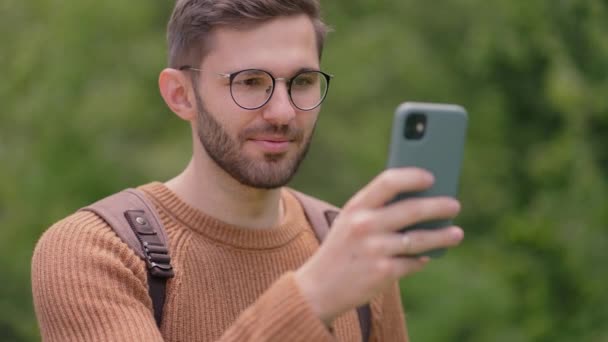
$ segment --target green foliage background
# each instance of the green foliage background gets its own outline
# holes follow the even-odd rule
[[[469,110],[470,126],[461,190],[464,211],[458,221],[468,234],[464,245],[401,284],[411,337],[415,341],[608,341],[608,273],[605,266],[608,259],[608,150],[605,145],[608,128],[608,3],[600,0],[441,0],[430,2],[408,0],[324,0],[325,17],[335,30],[330,36],[323,61],[324,69],[336,75],[322,115],[312,150],[293,186],[340,205],[384,167],[392,114],[398,104],[406,100],[461,103]],[[183,169],[190,155],[190,130],[168,110],[157,93],[156,77],[165,64],[164,30],[173,2],[154,0],[61,1],[57,0],[0,0],[0,273],[0,339],[8,341],[39,340],[29,285],[30,260],[35,241],[50,224],[86,204],[125,187],[168,178]]]

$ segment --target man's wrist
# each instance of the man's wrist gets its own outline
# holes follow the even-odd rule
[[[326,312],[325,301],[321,299],[318,293],[318,285],[311,281],[302,270],[295,271],[294,277],[297,285],[301,293],[308,303],[313,312],[324,324],[330,332],[333,332],[332,323],[334,318]]]

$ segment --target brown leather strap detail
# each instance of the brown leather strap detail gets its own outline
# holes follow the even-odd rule
[[[339,213],[339,211],[328,210],[324,212],[326,220],[331,228],[332,223],[337,217]]]
[[[292,189],[290,190],[302,205],[306,216],[312,227],[319,241],[323,241],[329,231],[330,226],[339,213],[339,208],[321,200],[312,197]]]
[[[146,262],[148,273],[148,289],[153,305],[153,314],[158,327],[160,328],[162,321],[167,279],[173,277],[174,273],[168,248],[168,239],[161,221],[157,214],[154,206],[142,191],[135,189],[127,189],[123,191],[105,198],[87,207],[80,209],[80,211],[91,211],[106,221],[120,238],[141,258]]]
[[[360,328],[362,336],[362,341],[365,342],[369,341],[371,336],[371,307],[369,304],[365,304],[357,307],[357,312],[360,325]]]
[[[161,245],[168,246],[167,237],[160,220],[153,205],[142,191],[130,188],[107,197],[87,207],[80,209],[80,211],[90,211],[96,214],[107,222],[121,239],[141,258],[146,260],[141,243],[131,227],[125,213],[132,211],[144,211],[147,215],[150,226],[156,228],[157,236]]]
[[[136,189],[128,189],[110,196],[82,209],[93,212],[105,220],[122,240],[141,258],[145,261],[149,272],[153,277],[168,278],[175,276],[171,267],[166,233],[153,205],[148,199],[144,193]]]
[[[128,210],[124,214],[132,230],[140,242],[140,248],[143,252],[148,270],[152,276],[160,278],[170,278],[174,276],[168,249],[167,245],[161,241],[159,233],[164,230],[161,226],[155,225],[151,219],[152,214],[144,210]]]

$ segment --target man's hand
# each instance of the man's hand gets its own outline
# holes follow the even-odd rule
[[[400,193],[417,192],[429,188],[433,183],[432,174],[416,168],[389,169],[377,177],[348,201],[333,224],[330,232],[317,253],[298,270],[295,275],[301,290],[323,322],[329,325],[336,317],[353,308],[368,302],[374,297],[400,278],[421,270],[430,259],[426,257],[415,257],[415,255],[435,249],[458,245],[464,236],[462,229],[458,227],[449,227],[437,230],[418,230],[400,234],[399,229],[422,222],[440,219],[450,219],[456,216],[460,210],[459,202],[453,199],[444,197],[424,198],[413,198],[386,205],[391,200]],[[406,258],[402,255],[413,255]]]

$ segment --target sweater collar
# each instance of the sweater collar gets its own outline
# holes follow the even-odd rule
[[[264,229],[252,229],[228,224],[192,207],[179,198],[176,194],[160,182],[154,182],[139,187],[154,201],[158,208],[168,216],[170,220],[178,225],[184,226],[214,241],[234,247],[246,249],[270,249],[280,247],[295,239],[299,234],[311,230],[299,201],[286,188],[282,188],[281,197],[285,210],[285,218],[282,224]]]

